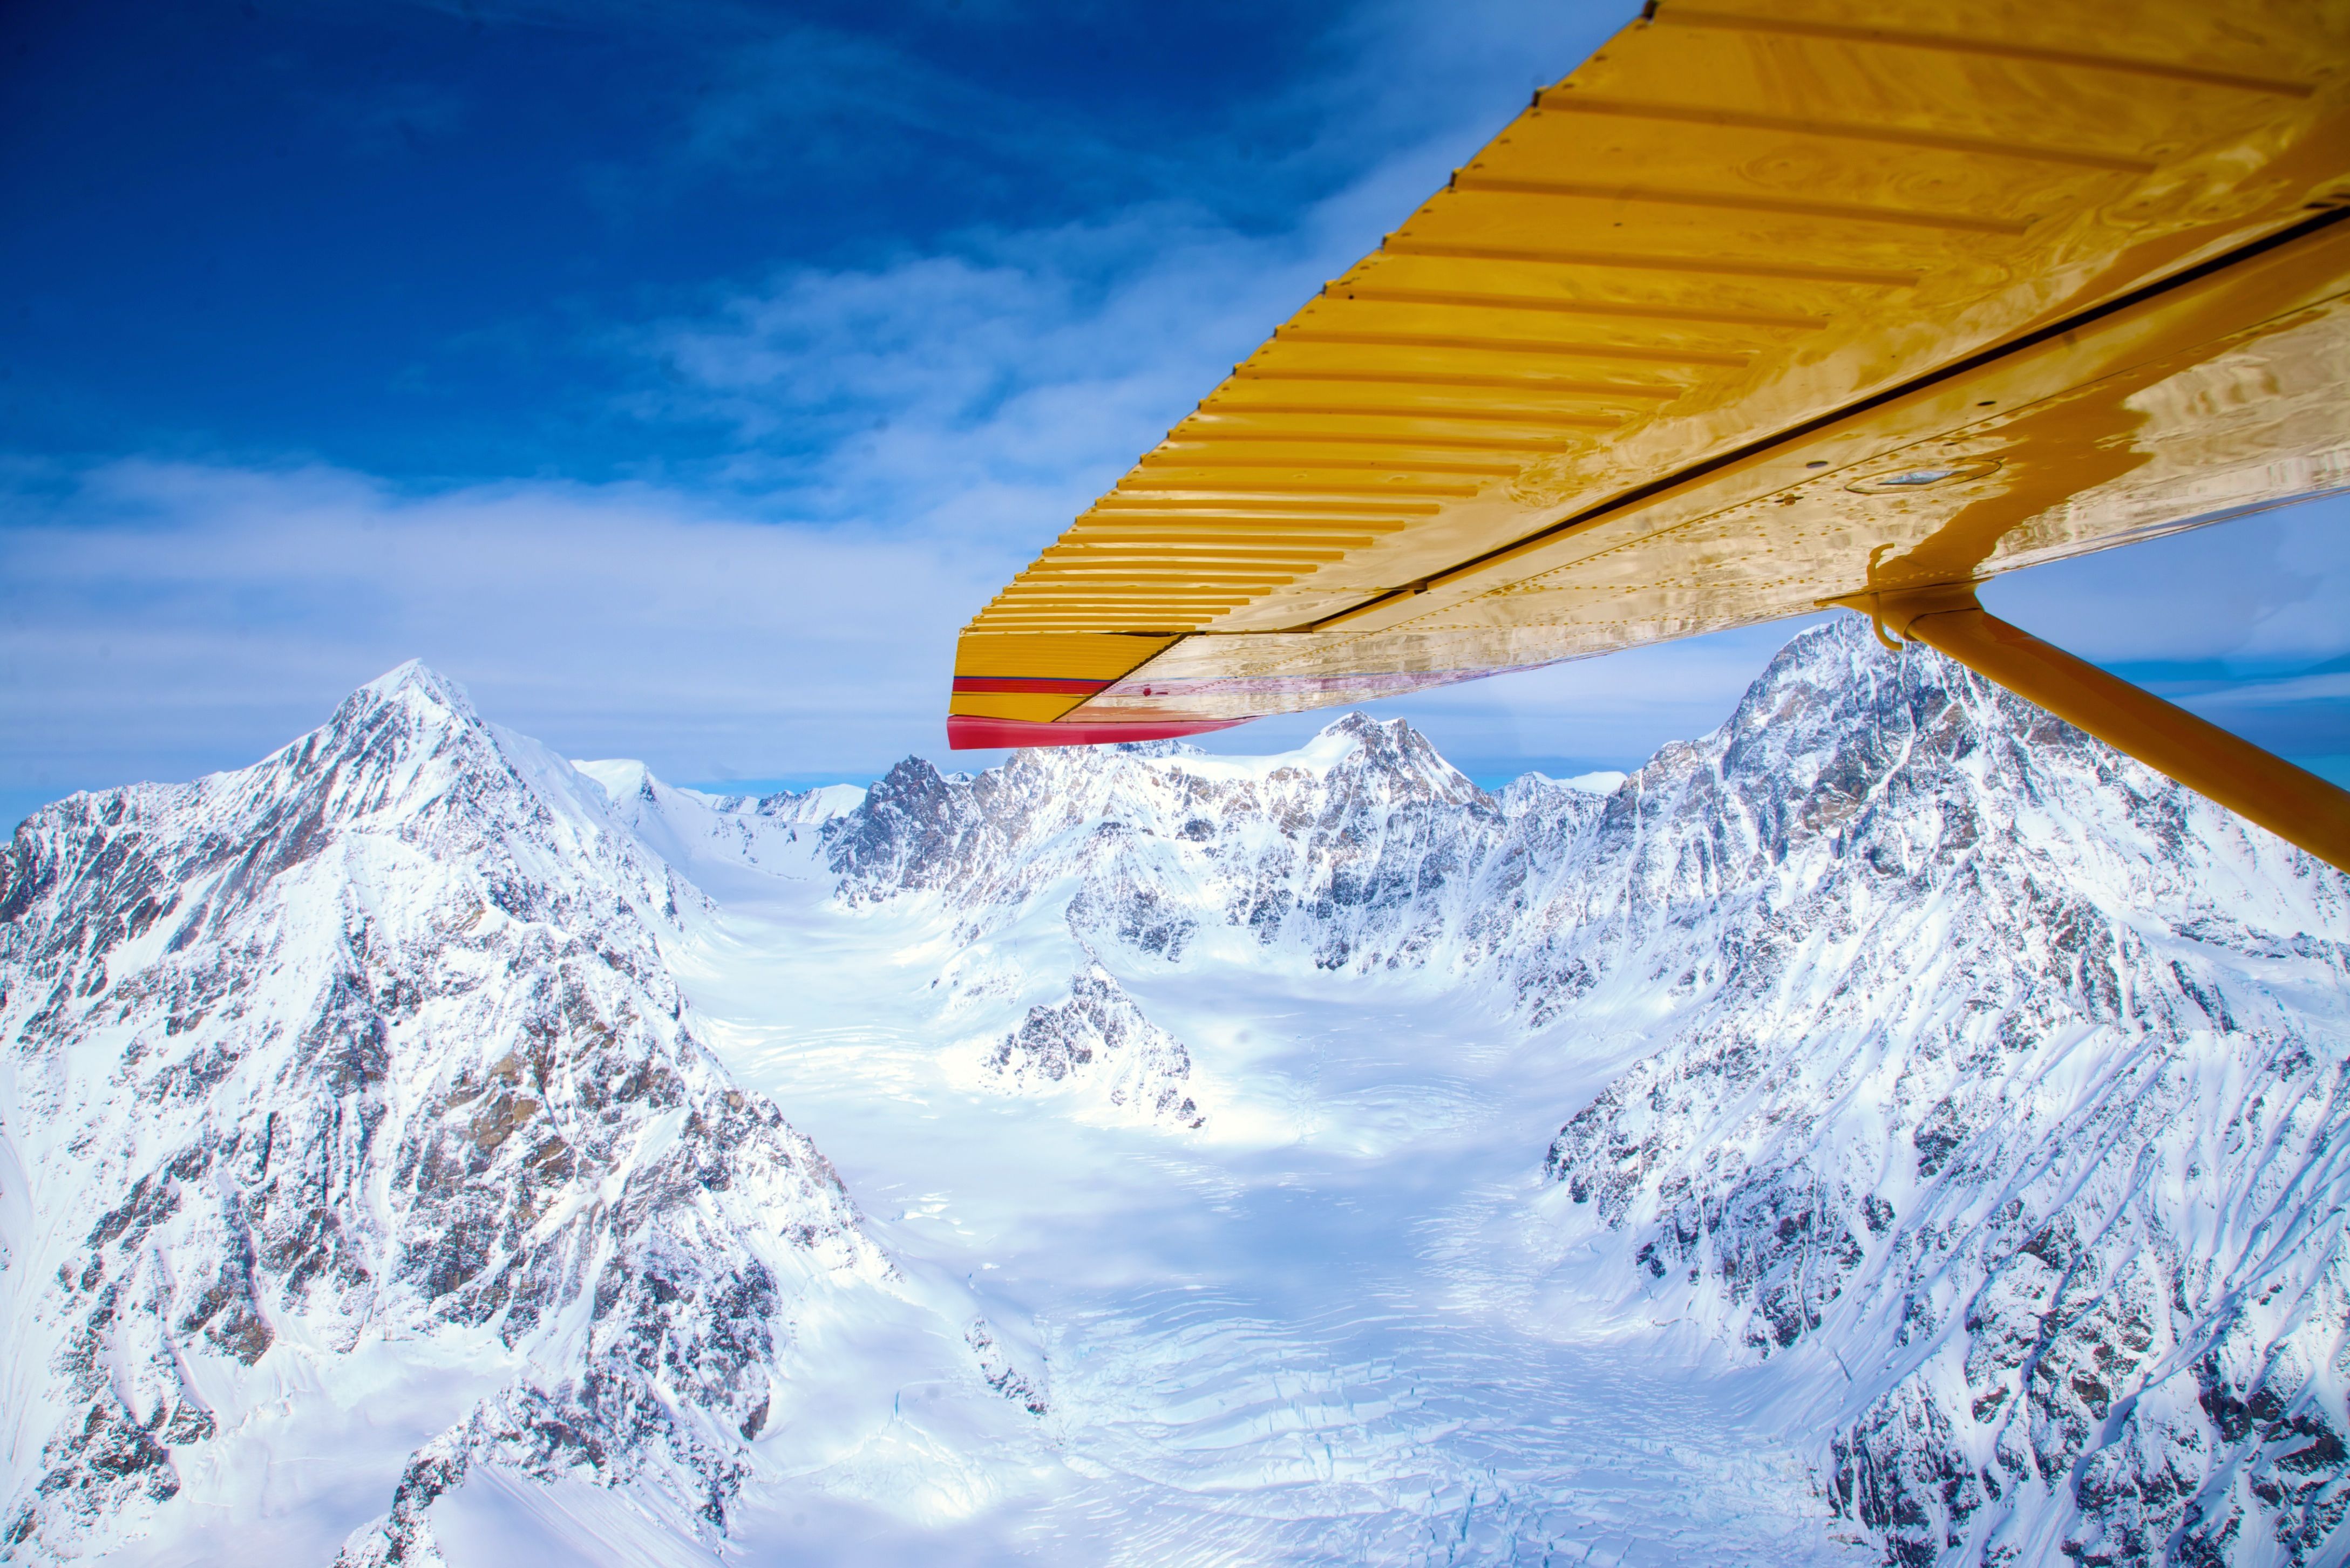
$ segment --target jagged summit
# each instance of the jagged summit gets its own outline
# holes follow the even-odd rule
[[[1885,650],[1856,618],[1793,639],[1712,734],[1667,746],[1607,796],[1520,782],[1497,800],[1468,787],[1406,728],[1349,714],[1289,757],[1248,761],[1166,755],[1019,761],[961,784],[911,763],[826,834],[848,900],[933,899],[955,920],[972,988],[1003,987],[995,941],[1033,953],[1052,918],[1069,938],[1032,962],[1038,1012],[1091,954],[1206,975],[1237,962],[1415,975],[1561,1040],[1641,1041],[1632,1066],[1587,1106],[1565,1107],[1547,1169],[1572,1199],[1563,1237],[1602,1317],[1695,1324],[1722,1346],[1761,1360],[1827,1345],[1854,1381],[1818,1462],[1840,1508],[1885,1544],[1889,1560],[2166,1562],[2167,1540],[2217,1563],[2272,1540],[2279,1562],[2307,1562],[2345,1511],[2341,1312],[2350,1282],[2328,1213],[2350,1208],[2350,879],[1925,649]]]
[[[929,890],[962,911],[966,937],[1010,921],[1042,891],[1074,878],[1084,908],[1123,906],[1152,951],[1177,959],[1202,926],[1198,878],[1251,906],[1227,922],[1271,942],[1301,908],[1309,920],[1367,902],[1372,919],[1400,909],[1414,889],[1447,884],[1458,870],[1459,820],[1496,825],[1502,809],[1405,722],[1347,713],[1298,750],[1261,759],[1214,755],[1191,748],[1028,751],[969,779],[948,778],[921,758],[908,758],[874,787],[862,805],[823,826],[829,865],[851,904]],[[1335,936],[1322,920],[1328,956],[1356,950],[1356,935]]]
[[[1170,740],[1015,751],[1005,762],[974,775],[948,773],[920,753],[907,756],[887,776],[899,779],[899,788],[922,789],[930,779],[975,781],[993,775],[1019,774],[1056,780],[1113,778],[1136,766],[1177,768],[1211,777],[1257,776],[1292,769],[1320,775],[1333,768],[1357,768],[1368,773],[1423,779],[1446,794],[1463,798],[1476,788],[1404,719],[1378,720],[1357,710],[1336,716],[1304,744],[1287,753],[1252,755],[1216,753],[1187,742]]]
[[[409,659],[359,687],[352,695],[354,699],[390,698],[411,687],[449,707],[473,711],[469,696],[456,682],[435,670],[420,659]]]
[[[792,851],[804,831],[813,836],[826,820],[855,809],[867,799],[868,790],[849,784],[819,785],[805,791],[780,791],[760,795],[722,795],[667,784],[639,760],[616,759],[571,763],[575,773],[591,782],[613,818],[631,831],[637,841],[705,890],[715,893],[738,892],[795,858]]]
[[[636,799],[656,799],[660,789],[667,787],[655,778],[648,765],[638,759],[604,759],[572,762],[574,768],[594,780],[616,806]]]
[[[377,1474],[379,1521],[352,1540],[351,1562],[432,1560],[425,1505],[474,1464],[642,1484],[703,1531],[721,1526],[750,1441],[778,1407],[781,1314],[819,1282],[886,1272],[826,1160],[767,1104],[735,1088],[708,1054],[668,963],[681,884],[606,811],[600,791],[551,753],[484,723],[456,686],[411,663],[354,692],[326,725],[247,770],[77,799],[28,819],[0,859],[0,1020],[13,1066],[0,1116],[39,1226],[10,1226],[0,1297],[18,1369],[0,1536],[12,1551],[68,1556],[140,1529],[197,1477],[228,1477],[279,1449],[321,1444]],[[381,1395],[452,1401],[430,1428],[344,1429],[332,1401],[276,1407],[273,1387],[328,1386],[393,1342],[422,1347]],[[213,1495],[206,1517],[233,1528],[234,1498]]]
[[[518,1485],[591,1480],[681,1541],[733,1531],[777,1433],[837,1418],[793,1357],[800,1326],[854,1319],[896,1277],[822,1157],[720,1060],[842,1059],[858,1116],[911,1104],[910,1127],[1082,1125],[1138,1189],[1209,1170],[1206,1210],[1152,1189],[1146,1223],[1208,1237],[1268,1154],[1217,1168],[1219,1139],[1271,1138],[1234,1066],[1284,1034],[1314,1039],[1295,1124],[1404,1125],[1407,1095],[1383,1078],[1319,1103],[1321,1071],[1370,1053],[1449,1108],[1474,1062],[1515,1061],[1542,1113],[1479,1201],[1519,1203],[1505,1246],[1431,1210],[1398,1233],[1430,1261],[1401,1291],[1465,1313],[1519,1299],[1701,1386],[1730,1361],[1805,1435],[1811,1510],[1892,1563],[2328,1562],[2350,1511],[2343,1215],[2350,1210],[2350,881],[1919,648],[1887,651],[1856,618],[1796,637],[1712,733],[1670,745],[1604,793],[1533,775],[1482,792],[1405,723],[1348,713],[1287,754],[1232,758],[1177,744],[1024,754],[972,776],[910,757],[872,787],[729,797],[669,785],[637,762],[568,763],[483,720],[455,685],[411,664],[355,692],[317,732],[235,774],[76,797],[32,818],[0,860],[0,1243],[14,1416],[3,1550],[62,1555],[197,1515],[172,1501],[299,1447],[348,1452],[370,1477],[348,1563],[430,1562],[435,1509],[485,1465]],[[1391,1472],[1346,1447],[1443,1392],[1388,1366],[1374,1351],[1307,1398],[1275,1307],[1188,1294],[1168,1365],[1122,1359],[1142,1306],[1100,1294],[1061,1303],[1053,1335],[967,1317],[947,1331],[983,1398],[1088,1464],[1096,1439],[1131,1445],[1103,1473],[1180,1472],[1158,1414],[1104,1415],[1167,1389],[1218,1434],[1258,1431],[1344,1462],[1344,1487],[1284,1469],[1296,1552],[1255,1535],[1234,1556],[1312,1558],[1323,1526],[1490,1554],[1589,1546],[1564,1524],[1583,1485],[1494,1426],[1409,1428]],[[1040,1455],[930,1426],[908,1467],[860,1472],[868,1498],[934,1475],[975,1499]],[[359,1432],[280,1389],[330,1386],[351,1366],[430,1413]],[[693,988],[723,983],[783,1011],[706,1023]],[[1360,1000],[1353,1032],[1323,1035],[1301,998]],[[1360,1321],[1353,1294],[1300,1308],[1313,1334]],[[1234,1413],[1261,1351],[1277,1402]],[[1457,1480],[1471,1499],[1457,1520],[1412,1513]],[[1251,1449],[1204,1495],[1290,1459]],[[879,1015],[802,1016],[810,986]],[[911,1433],[916,1396],[889,1390],[878,1416]],[[794,965],[780,992],[726,966]]]
[[[460,822],[489,816],[510,822],[529,815],[550,823],[546,796],[570,799],[563,763],[532,741],[501,734],[478,713],[463,687],[414,659],[353,691],[324,724],[251,766],[201,778],[184,800],[164,786],[161,796],[179,808],[258,814],[273,821],[242,823],[242,832],[316,831],[326,825],[417,815],[410,832],[422,832],[427,822],[455,832]]]

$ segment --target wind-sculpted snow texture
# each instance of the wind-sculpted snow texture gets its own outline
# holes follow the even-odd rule
[[[609,804],[609,815],[671,867],[726,862],[760,869],[787,856],[803,833],[816,834],[824,822],[861,804],[865,791],[838,784],[802,792],[779,792],[763,795],[720,795],[668,784],[635,760],[577,762],[573,766],[597,782]]]
[[[1561,1041],[1631,1053],[1635,1064],[1563,1127],[1546,1164],[1587,1217],[1560,1244],[1598,1247],[1594,1283],[1626,1321],[1691,1324],[1742,1355],[1833,1355],[1851,1390],[1818,1461],[1834,1502],[1899,1563],[2303,1563],[2345,1550],[2350,1503],[2350,1267],[2340,1243],[2350,1197],[2350,906],[2344,877],[1923,649],[1882,652],[1856,619],[1798,637],[1714,736],[1669,747],[1604,801],[1531,778],[1488,797],[1404,727],[1348,716],[1295,756],[1249,764],[1165,745],[1030,754],[970,780],[909,760],[825,833],[846,899],[936,898],[976,943],[1045,904],[1061,906],[1074,939],[1183,969],[1201,950],[1246,940],[1270,964],[1430,972]]]
[[[0,1019],[5,1043],[5,1131],[21,1168],[0,1172],[11,1204],[5,1290],[9,1460],[2,1556],[54,1561],[136,1538],[161,1506],[288,1386],[317,1388],[369,1345],[404,1345],[411,1363],[463,1362],[480,1396],[378,1494],[390,1513],[350,1538],[348,1563],[438,1562],[425,1505],[484,1461],[536,1476],[638,1483],[690,1532],[718,1533],[768,1404],[795,1303],[816,1282],[885,1272],[826,1160],[768,1105],[734,1089],[700,1045],[661,947],[691,890],[606,817],[600,795],[557,757],[482,723],[458,691],[411,665],[354,694],[326,727],[252,768],[189,784],[76,796],[27,820],[0,862]]]

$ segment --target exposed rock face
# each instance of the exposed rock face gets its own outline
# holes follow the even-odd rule
[[[2345,1511],[2345,1313],[2350,1288],[2340,1229],[2350,1193],[2344,878],[1927,653],[1881,656],[1853,628],[1798,639],[1716,736],[1664,753],[1629,783],[1575,855],[1576,891],[1529,910],[1522,973],[1568,992],[1631,965],[1675,999],[1663,1045],[1566,1122],[1548,1167],[1630,1252],[1624,1297],[1710,1323],[1761,1357],[1814,1339],[1838,1355],[1855,1388],[1829,1459],[1834,1498],[1902,1563],[2310,1561]]]
[[[1300,951],[1323,970],[1409,967],[1429,961],[1447,929],[1464,923],[1484,859],[1507,842],[1514,821],[1530,839],[1597,808],[1596,797],[1529,779],[1512,799],[1518,816],[1468,781],[1401,720],[1381,723],[1349,713],[1299,754],[1262,761],[1212,757],[1170,742],[1019,753],[1007,764],[969,779],[942,777],[920,758],[899,763],[859,808],[826,826],[827,846],[845,899],[865,903],[925,892],[957,914],[959,938],[978,942],[1040,902],[1059,905],[1079,941],[1177,964],[1204,930],[1243,940],[1277,963]]]
[[[1565,1050],[1604,1044],[1635,1064],[1565,1124],[1546,1160],[1607,1259],[1593,1283],[1625,1314],[1699,1322],[1743,1355],[1834,1355],[1852,1382],[1819,1462],[1836,1505],[1883,1543],[1888,1563],[2312,1562],[2350,1506],[2343,1214],[2350,1210],[2350,891],[2342,877],[1923,649],[1883,652],[1857,619],[1798,637],[1714,736],[1669,747],[1606,799],[1529,778],[1489,797],[1404,728],[1348,715],[1298,756],[1253,764],[1166,745],[1033,754],[967,781],[910,760],[826,834],[847,899],[935,898],[970,944],[1055,910],[1079,947],[1181,970],[1207,946],[1254,948],[1262,963],[1418,972],[1554,1032]]]
[[[1097,964],[1073,977],[1068,998],[1054,1006],[1034,1006],[1019,1028],[1004,1036],[984,1060],[984,1071],[1011,1090],[1066,1082],[1097,1084],[1111,1106],[1192,1129],[1201,1127],[1205,1119],[1186,1090],[1192,1064],[1183,1044],[1144,1017],[1130,997]]]
[[[69,800],[27,823],[0,867],[0,1114],[24,1169],[0,1171],[10,1252],[0,1273],[20,1441],[3,1527],[17,1554],[67,1555],[172,1492],[189,1457],[234,1434],[263,1373],[327,1363],[385,1338],[472,1348],[482,1392],[421,1445],[348,1562],[431,1562],[430,1504],[477,1465],[641,1483],[690,1529],[720,1530],[788,1353],[795,1302],[887,1271],[819,1155],[705,1055],[663,950],[702,896],[669,867],[778,866],[818,835],[844,919],[910,910],[941,969],[939,1017],[982,1011],[982,1071],[997,1089],[1098,1092],[1118,1109],[1178,1129],[1201,1124],[1189,1052],[1136,1003],[1217,964],[1385,976],[1614,1068],[1547,1151],[1580,1311],[1697,1333],[1796,1388],[1842,1379],[1816,1413],[1820,1489],[1893,1564],[2333,1563],[2349,1541],[2350,882],[1920,649],[1886,653],[1857,620],[1798,637],[1714,736],[1669,748],[1606,796],[1531,777],[1489,795],[1402,725],[1348,716],[1285,758],[1223,759],[1171,745],[1031,753],[968,779],[910,759],[868,794],[727,801],[668,788],[630,764],[567,765],[486,725],[429,673],[403,670],[357,695],[327,729],[244,774]],[[1000,1317],[960,1335],[994,1395],[1040,1418],[1060,1400],[1005,1351],[1018,1325]]]
[[[243,1418],[261,1389],[388,1338],[471,1346],[501,1372],[473,1412],[415,1456],[388,1519],[352,1541],[349,1561],[430,1561],[423,1506],[475,1462],[649,1484],[715,1532],[763,1421],[794,1303],[813,1281],[886,1272],[826,1160],[768,1105],[734,1090],[702,1047],[661,949],[687,888],[610,823],[592,788],[558,758],[484,724],[455,689],[411,665],[354,694],[327,726],[253,768],[197,782],[73,797],[26,821],[0,862],[0,1030],[6,1045],[6,1129],[38,1227],[22,1227],[5,1277],[17,1428],[50,1434],[36,1454],[20,1442],[0,1527],[11,1554],[59,1558],[120,1535],[179,1488],[184,1458]]]

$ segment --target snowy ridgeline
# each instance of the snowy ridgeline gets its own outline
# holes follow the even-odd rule
[[[816,940],[880,933],[843,958],[933,1039],[944,1085],[1036,1103],[1130,1139],[1203,1148],[1235,1115],[1152,998],[1186,995],[1197,1015],[1247,976],[1403,987],[1548,1060],[1607,1064],[1595,1091],[1555,1106],[1555,1140],[1506,1154],[1551,1194],[1526,1205],[1571,1333],[1705,1371],[1743,1366],[1794,1400],[1822,1525],[1891,1563],[2313,1563],[2350,1549],[2350,1277],[2340,1231],[2350,1204],[2350,888],[2341,877],[1920,650],[1886,654],[1856,621],[1797,638],[1715,735],[1667,748],[1631,777],[1475,787],[1405,726],[1347,716],[1295,754],[1239,760],[1170,745],[1030,753],[972,778],[910,759],[870,789],[727,799],[665,786],[634,763],[568,763],[482,722],[447,682],[411,666],[355,694],[327,728],[242,774],[71,799],[26,823],[0,870],[8,1486],[0,1549],[37,1560],[312,1518],[352,1563],[432,1561],[438,1501],[493,1476],[556,1497],[622,1496],[662,1539],[717,1543],[775,1476],[820,1474],[837,1324],[882,1324],[951,1361],[973,1404],[959,1449],[1084,1467],[1028,1336],[898,1262],[816,1151],[736,1074],[696,1002],[765,904],[805,888]],[[346,1456],[297,1484],[270,1465],[305,1443]],[[1513,1560],[1524,1545],[1471,1540],[1465,1512],[1453,1559]]]
[[[411,665],[353,694],[328,726],[248,771],[61,802],[23,825],[0,878],[0,972],[6,989],[6,1265],[9,1548],[28,1557],[64,1556],[134,1535],[184,1488],[218,1505],[287,1451],[319,1444],[359,1461],[369,1444],[413,1449],[348,1553],[354,1562],[415,1560],[425,1505],[483,1458],[534,1474],[632,1481],[713,1529],[743,1476],[742,1445],[771,1417],[778,1325],[810,1292],[882,1288],[889,1273],[826,1160],[770,1106],[736,1090],[702,1048],[661,944],[695,893],[617,827],[595,785],[541,747],[484,724],[452,687]]]

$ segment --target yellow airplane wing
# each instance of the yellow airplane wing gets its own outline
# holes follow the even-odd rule
[[[1295,315],[967,625],[958,646],[949,735],[955,746],[1081,743],[1181,734],[1848,604],[1928,641],[1987,576],[2350,485],[2350,8],[2343,0],[1736,0],[1739,9],[1662,0],[1531,106],[1378,247]],[[2269,810],[2334,809],[2321,794]]]

